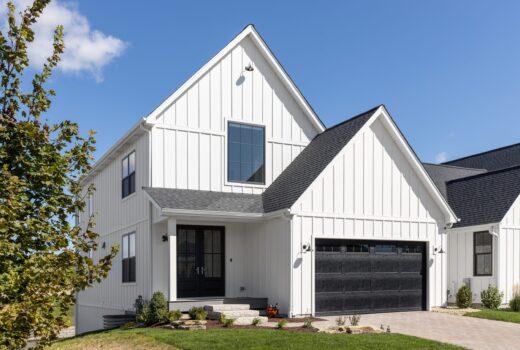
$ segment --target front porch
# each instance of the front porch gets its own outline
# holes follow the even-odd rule
[[[152,292],[161,291],[168,297],[170,310],[188,311],[193,306],[201,307],[208,305],[231,304],[248,304],[251,309],[263,310],[270,304],[279,304],[281,314],[289,314],[290,270],[289,220],[282,218],[277,218],[265,221],[255,220],[220,220],[213,218],[166,216],[156,216],[152,228]]]

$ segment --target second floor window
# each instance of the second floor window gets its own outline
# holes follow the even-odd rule
[[[136,282],[136,271],[135,236],[135,232],[123,236],[122,247],[122,282],[125,283]]]
[[[122,160],[122,198],[124,198],[131,194],[135,192],[135,150],[127,156]]]
[[[261,184],[265,184],[265,129],[261,126],[252,125],[229,122],[228,127],[228,181],[233,182],[254,183]]]

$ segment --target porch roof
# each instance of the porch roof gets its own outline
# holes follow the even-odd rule
[[[162,209],[181,210],[205,211],[229,213],[242,213],[263,214],[262,195],[219,192],[195,190],[144,187],[143,189],[155,204]]]

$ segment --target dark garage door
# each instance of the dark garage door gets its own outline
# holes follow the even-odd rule
[[[419,242],[374,241],[350,240],[318,239],[316,243],[315,264],[315,305],[317,314],[339,314],[383,312],[413,310],[424,310],[426,303],[426,272],[425,243]]]

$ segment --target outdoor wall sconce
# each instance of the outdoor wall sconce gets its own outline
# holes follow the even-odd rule
[[[163,242],[167,242],[168,240],[168,236],[166,235],[162,235],[162,240]]]
[[[303,244],[302,247],[302,251],[305,252],[311,252],[312,250],[311,244],[307,243],[305,244]]]
[[[102,244],[102,248],[105,249],[106,247],[106,242],[103,242]]]
[[[244,71],[250,72],[254,71],[254,66],[253,68],[250,62],[244,69],[246,70]]]
[[[442,249],[442,246],[440,250],[436,247],[435,249],[434,247],[434,254],[443,254],[447,253]]]

